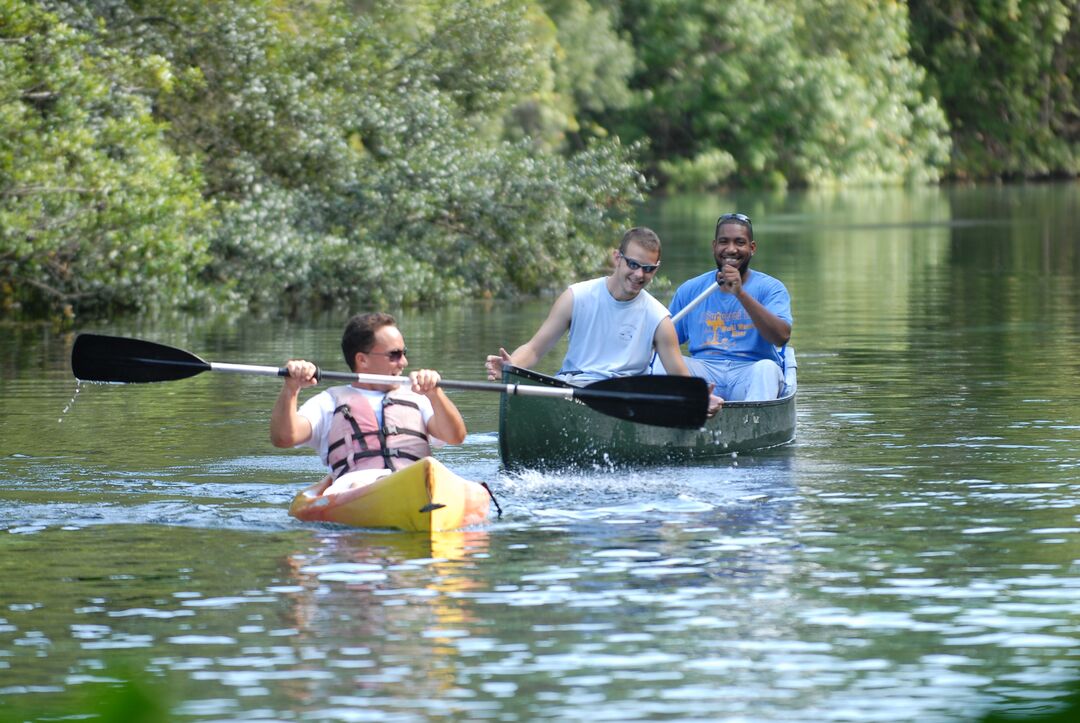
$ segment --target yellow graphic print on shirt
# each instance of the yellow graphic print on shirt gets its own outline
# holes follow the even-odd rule
[[[735,312],[726,312],[706,313],[705,318],[705,323],[712,331],[712,335],[705,340],[705,346],[711,346],[726,350],[734,346],[737,339],[745,337],[749,330],[755,327],[745,312],[739,311]]]

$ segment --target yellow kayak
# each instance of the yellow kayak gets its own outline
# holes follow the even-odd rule
[[[483,485],[461,478],[432,457],[426,457],[400,470],[341,491],[328,491],[334,481],[330,476],[297,494],[290,506],[289,515],[304,521],[321,521],[373,528],[394,528],[410,531],[445,531],[482,523],[487,517],[491,502],[490,492]]]

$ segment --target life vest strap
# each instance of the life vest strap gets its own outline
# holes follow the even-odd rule
[[[392,392],[382,396],[382,420],[368,413],[366,402],[355,397],[349,399],[331,390],[336,404],[328,442],[327,454],[332,474],[338,477],[358,467],[370,468],[375,460],[380,460],[383,468],[395,470],[430,454],[429,436],[424,424],[421,405],[409,399],[400,399]]]
[[[416,430],[408,429],[403,429],[393,425],[385,425],[383,431],[385,436],[398,435],[409,435],[425,439],[429,436]]]
[[[355,419],[348,404],[341,404],[334,411],[335,414],[340,413],[348,422],[352,430],[352,434],[362,449],[368,449],[369,447],[366,440],[366,436],[378,433],[374,432],[364,433]],[[327,450],[328,454],[347,443],[347,439],[343,437],[334,442],[329,445]],[[333,469],[340,465],[333,465]]]

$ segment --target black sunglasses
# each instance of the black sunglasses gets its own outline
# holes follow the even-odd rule
[[[740,213],[725,213],[719,217],[716,224],[716,228],[714,234],[714,239],[719,232],[720,227],[726,222],[733,221],[744,225],[750,230],[750,238],[753,239],[753,228],[751,220],[747,215]]]
[[[408,350],[406,346],[400,349],[394,349],[387,352],[383,352],[369,351],[368,354],[375,354],[385,356],[392,362],[398,362],[402,357],[407,356]]]
[[[620,252],[619,255],[626,263],[628,267],[631,271],[636,271],[640,269],[647,274],[653,273],[659,268],[660,264],[643,264],[625,255]]]

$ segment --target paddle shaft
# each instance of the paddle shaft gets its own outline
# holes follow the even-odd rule
[[[326,379],[370,384],[403,385],[411,384],[411,380],[404,376],[380,375],[349,372],[324,371],[318,368],[315,376],[319,380]],[[288,377],[288,370],[284,367],[279,367],[213,362],[209,362],[210,371],[241,374]],[[440,380],[439,386],[452,389],[506,392],[508,387],[515,386],[488,382],[479,382]],[[571,396],[565,393],[551,396]],[[561,388],[554,389],[561,392]]]
[[[618,399],[653,403],[681,403],[686,398],[674,395],[598,390],[584,390],[574,387],[555,387],[487,382],[444,380],[438,382],[440,388],[467,391],[482,391],[524,396],[550,397],[571,399],[577,394],[587,393],[588,397]],[[370,384],[407,385],[412,383],[408,377],[318,370],[318,379],[336,380]],[[288,375],[287,368],[255,365],[209,362],[211,371],[218,372],[284,377]]]
[[[672,323],[676,323],[686,316],[689,312],[701,303],[713,293],[721,287],[719,283],[710,284],[710,285],[695,298],[672,317]]]
[[[687,315],[690,311],[701,303],[720,287],[719,282],[709,286],[703,291],[686,306],[671,317],[672,324],[675,324]],[[650,364],[650,368],[655,367],[658,355],[654,350]]]
[[[645,377],[623,377],[598,380],[583,387],[441,380],[438,386],[450,389],[485,391],[514,395],[561,398],[579,401],[609,416],[659,426],[691,428],[704,424],[708,399],[707,388],[702,380],[688,377],[649,376]],[[180,380],[208,371],[282,377],[288,376],[287,368],[206,361],[184,350],[138,339],[84,333],[77,336],[72,351],[72,372],[80,380],[115,383],[142,383]],[[317,372],[315,380],[330,379],[363,384],[398,386],[411,384],[409,377],[337,372]]]

